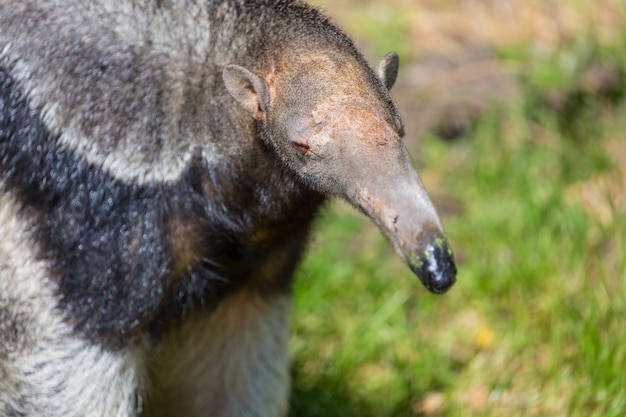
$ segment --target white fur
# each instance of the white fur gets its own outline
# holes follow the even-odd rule
[[[152,415],[162,417],[173,417],[178,416],[197,417],[210,415],[214,417],[277,417],[286,415],[289,386],[288,361],[288,332],[291,301],[288,295],[262,295],[246,290],[242,290],[226,298],[209,318],[206,314],[196,314],[167,335],[156,354],[151,369],[154,397],[149,399],[154,407]]]

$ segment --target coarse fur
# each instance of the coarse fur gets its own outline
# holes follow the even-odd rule
[[[165,0],[0,0],[0,273],[0,416],[285,416],[289,389],[287,346],[291,279],[302,254],[315,213],[328,195],[344,198],[372,219],[429,289],[443,293],[454,281],[455,268],[441,224],[401,141],[403,125],[388,92],[397,74],[397,55],[389,54],[372,70],[345,34],[318,11],[296,0],[169,1]]]

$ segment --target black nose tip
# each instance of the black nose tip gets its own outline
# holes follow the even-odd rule
[[[448,246],[445,242],[438,241],[432,244],[428,244],[418,262],[410,264],[411,270],[418,276],[425,287],[432,292],[438,294],[445,293],[456,281],[457,270],[454,261],[452,253]]]
[[[456,281],[457,270],[454,261],[450,255],[441,253],[443,252],[437,249],[433,255],[424,259],[424,277],[421,279],[425,286],[431,291],[438,294],[445,293]]]

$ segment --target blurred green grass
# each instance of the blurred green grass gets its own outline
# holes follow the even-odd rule
[[[626,323],[626,109],[623,92],[626,69],[626,26],[615,26],[618,36],[600,38],[595,28],[581,24],[574,35],[537,54],[530,38],[490,46],[499,59],[515,68],[520,94],[513,100],[486,107],[463,136],[450,143],[425,130],[405,140],[411,149],[418,149],[416,164],[437,206],[451,205],[443,221],[458,260],[459,283],[445,296],[430,295],[399,260],[372,224],[341,202],[331,203],[317,223],[309,254],[300,269],[295,286],[295,313],[292,326],[293,389],[290,415],[299,417],[448,416],[626,416],[626,345],[623,334]],[[609,88],[590,87],[586,77],[591,64],[610,69],[616,76]],[[378,48],[389,48],[380,21],[356,34],[375,43],[373,55],[379,56]],[[357,1],[347,2],[341,23],[355,29],[366,24]],[[387,14],[391,31],[408,27],[395,25],[411,3],[398,0],[397,8]],[[411,44],[410,36],[399,41],[402,49]],[[446,1],[452,13],[457,2]],[[350,21],[350,7],[355,7],[354,21]]]

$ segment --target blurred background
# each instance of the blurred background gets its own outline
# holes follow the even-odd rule
[[[406,144],[443,220],[456,256],[459,272],[457,285],[445,296],[430,295],[400,261],[373,225],[341,202],[330,203],[317,223],[309,254],[300,269],[295,290],[296,299],[291,347],[293,387],[290,415],[299,417],[470,416],[626,416],[626,0],[361,0],[315,1],[354,38],[372,64],[393,49],[402,58],[399,79],[392,91],[406,125]]]

